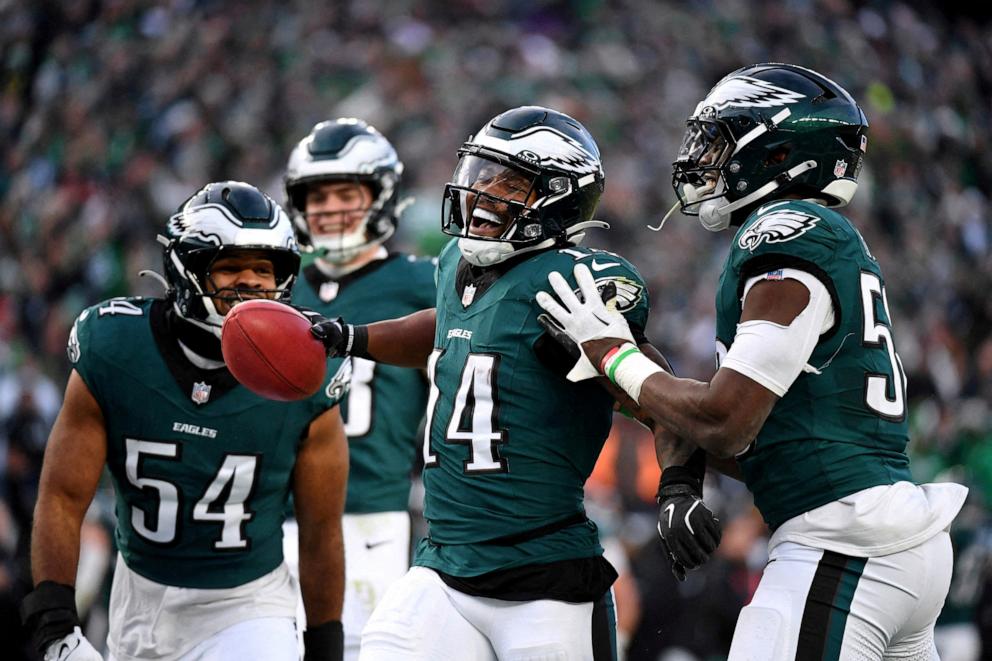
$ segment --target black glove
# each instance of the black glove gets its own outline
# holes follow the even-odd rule
[[[666,469],[663,473],[657,496],[659,506],[658,529],[662,544],[672,564],[672,572],[679,581],[685,580],[685,571],[695,569],[704,564],[719,544],[721,537],[720,522],[702,501],[702,481],[689,467],[675,466]]]
[[[365,326],[357,326],[345,323],[342,318],[328,319],[314,311],[301,308],[297,308],[310,319],[313,324],[310,329],[311,333],[323,343],[329,357],[353,356],[367,358],[368,332]]]
[[[305,316],[311,323],[310,333],[322,342],[329,357],[335,357],[342,356],[347,354],[346,348],[348,344],[348,325],[339,317],[335,319],[329,319],[322,314],[309,308],[295,304],[291,306]]]
[[[343,630],[341,621],[330,621],[313,627],[309,627],[303,632],[304,646],[304,661],[340,661],[343,657]]]
[[[75,589],[71,586],[50,581],[43,581],[22,600],[20,611],[22,622],[34,648],[43,656],[49,644],[70,634],[80,625],[75,603]]]

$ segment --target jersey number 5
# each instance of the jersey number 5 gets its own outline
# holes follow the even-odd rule
[[[463,461],[464,474],[501,473],[508,471],[507,460],[499,455],[499,446],[506,442],[506,431],[498,428],[498,399],[496,378],[499,362],[499,354],[471,353],[466,357],[445,437],[446,443],[467,445],[472,449],[469,458]],[[438,466],[438,457],[431,452],[430,445],[432,423],[440,394],[436,382],[436,365],[443,351],[437,350],[430,355],[428,362],[428,374],[431,384],[424,435],[424,463],[427,468]]]
[[[905,387],[906,381],[901,361],[896,353],[890,327],[891,320],[884,287],[876,274],[862,271],[860,281],[864,319],[862,345],[868,348],[883,349],[887,351],[892,374],[870,372],[865,375],[865,402],[867,407],[882,418],[894,421],[901,421],[905,416]],[[882,303],[886,317],[890,323],[879,322],[876,312],[876,303],[879,298]],[[890,390],[894,396],[889,397]]]
[[[245,505],[251,494],[259,465],[259,456],[228,454],[203,494],[193,507],[193,521],[213,522],[222,526],[221,537],[214,542],[213,547],[218,550],[231,550],[248,549],[249,542],[244,533],[244,525],[254,514]],[[131,484],[141,490],[151,489],[156,492],[159,503],[155,514],[134,505],[131,510],[131,526],[140,537],[157,544],[170,544],[176,541],[178,523],[181,510],[181,492],[173,482],[142,476],[143,459],[150,456],[162,459],[181,460],[179,443],[126,439],[126,475]],[[221,496],[226,493],[226,497],[221,503]]]

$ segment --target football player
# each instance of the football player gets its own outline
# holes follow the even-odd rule
[[[165,299],[113,299],[83,310],[72,329],[67,350],[73,366],[62,407],[46,449],[32,536],[32,572],[37,587],[23,602],[22,615],[44,659],[87,661],[101,658],[81,633],[73,599],[80,526],[105,464],[115,485],[118,554],[111,595],[108,645],[112,659],[298,659],[295,618],[298,589],[282,558],[281,526],[291,489],[301,535],[300,584],[309,622],[306,659],[341,659],[342,642],[343,552],[340,523],[347,473],[347,445],[337,404],[342,388],[330,380],[314,397],[290,403],[269,402],[241,387],[224,366],[219,339],[224,316],[243,299],[287,299],[301,261],[291,221],[277,204],[253,186],[231,181],[208,184],[186,201],[168,223],[162,242],[168,291]]]
[[[360,324],[406,315],[435,305],[434,265],[431,261],[387,250],[383,243],[394,233],[401,213],[408,200],[399,195],[403,166],[389,140],[362,120],[344,118],[319,123],[291,152],[285,178],[288,203],[302,249],[315,257],[303,270],[293,292],[293,301],[328,317],[342,316]],[[343,618],[346,659],[357,659],[362,627],[390,584],[404,575],[409,567],[411,522],[407,511],[412,471],[427,400],[427,383],[423,371],[376,363],[364,358],[354,358],[350,393],[341,408],[348,440],[350,468],[343,521],[346,583]],[[297,556],[295,531],[288,528],[284,540],[288,561]]]
[[[695,216],[711,232],[736,227],[719,283],[716,302],[718,370],[709,383],[676,378],[647,359],[625,333],[628,321],[589,296],[591,285],[581,287],[586,299],[580,301],[555,273],[549,279],[563,306],[544,293],[538,301],[583,350],[585,359],[625,390],[655,422],[720,457],[733,457],[770,529],[769,561],[753,600],[740,614],[730,653],[730,659],[936,659],[932,629],[948,590],[952,559],[947,530],[968,491],[956,483],[915,485],[909,470],[905,375],[897,353],[882,269],[854,224],[835,210],[852,200],[867,147],[868,120],[853,98],[835,82],[811,70],[787,64],[760,64],[737,70],[718,82],[690,116],[683,144],[674,166],[674,185],[684,213]],[[579,266],[578,281],[587,283],[590,275]]]
[[[333,356],[345,353],[380,361],[428,368],[431,386],[423,448],[425,509],[430,534],[418,544],[412,570],[392,586],[363,629],[361,660],[538,658],[613,659],[616,653],[613,605],[610,589],[617,574],[603,557],[596,527],[583,512],[583,488],[611,427],[613,398],[596,383],[571,383],[564,377],[572,362],[540,324],[535,295],[550,272],[585,263],[595,271],[594,294],[627,321],[641,340],[648,313],[648,293],[638,272],[621,256],[579,246],[588,228],[606,226],[592,218],[605,183],[598,146],[585,128],[569,116],[543,107],[519,107],[496,116],[462,146],[452,181],[445,187],[441,229],[454,237],[438,259],[436,308],[365,326],[326,321],[313,327]],[[711,552],[719,529],[708,509],[698,507],[699,526],[708,532]]]

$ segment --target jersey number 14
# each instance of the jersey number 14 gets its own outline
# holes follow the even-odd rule
[[[470,449],[469,457],[463,461],[463,473],[468,474],[503,473],[508,471],[507,460],[499,455],[499,447],[506,442],[506,431],[498,428],[498,402],[496,378],[500,356],[496,354],[482,353],[470,353],[466,358],[445,436],[445,443],[467,445]],[[423,457],[426,469],[437,466],[439,459],[430,449],[432,423],[440,394],[436,384],[436,365],[443,351],[435,350],[429,358],[427,368],[431,386],[425,423]]]

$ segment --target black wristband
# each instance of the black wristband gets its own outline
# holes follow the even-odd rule
[[[697,449],[690,457],[686,464],[679,466],[670,466],[663,471],[659,485],[659,493],[667,486],[678,484],[684,484],[692,488],[697,495],[701,498],[706,466],[706,456],[703,450]]]
[[[374,360],[374,358],[368,354],[368,327],[365,325],[351,325],[352,337],[352,345],[348,355],[360,358]]]
[[[22,622],[30,637],[31,642],[41,657],[51,643],[71,633],[75,627],[80,625],[75,603],[75,589],[71,586],[50,581],[43,581],[36,586],[35,590],[28,594],[22,602],[20,610]]]
[[[303,633],[304,647],[304,661],[343,661],[343,627],[341,621],[330,621],[319,625],[308,627]]]

